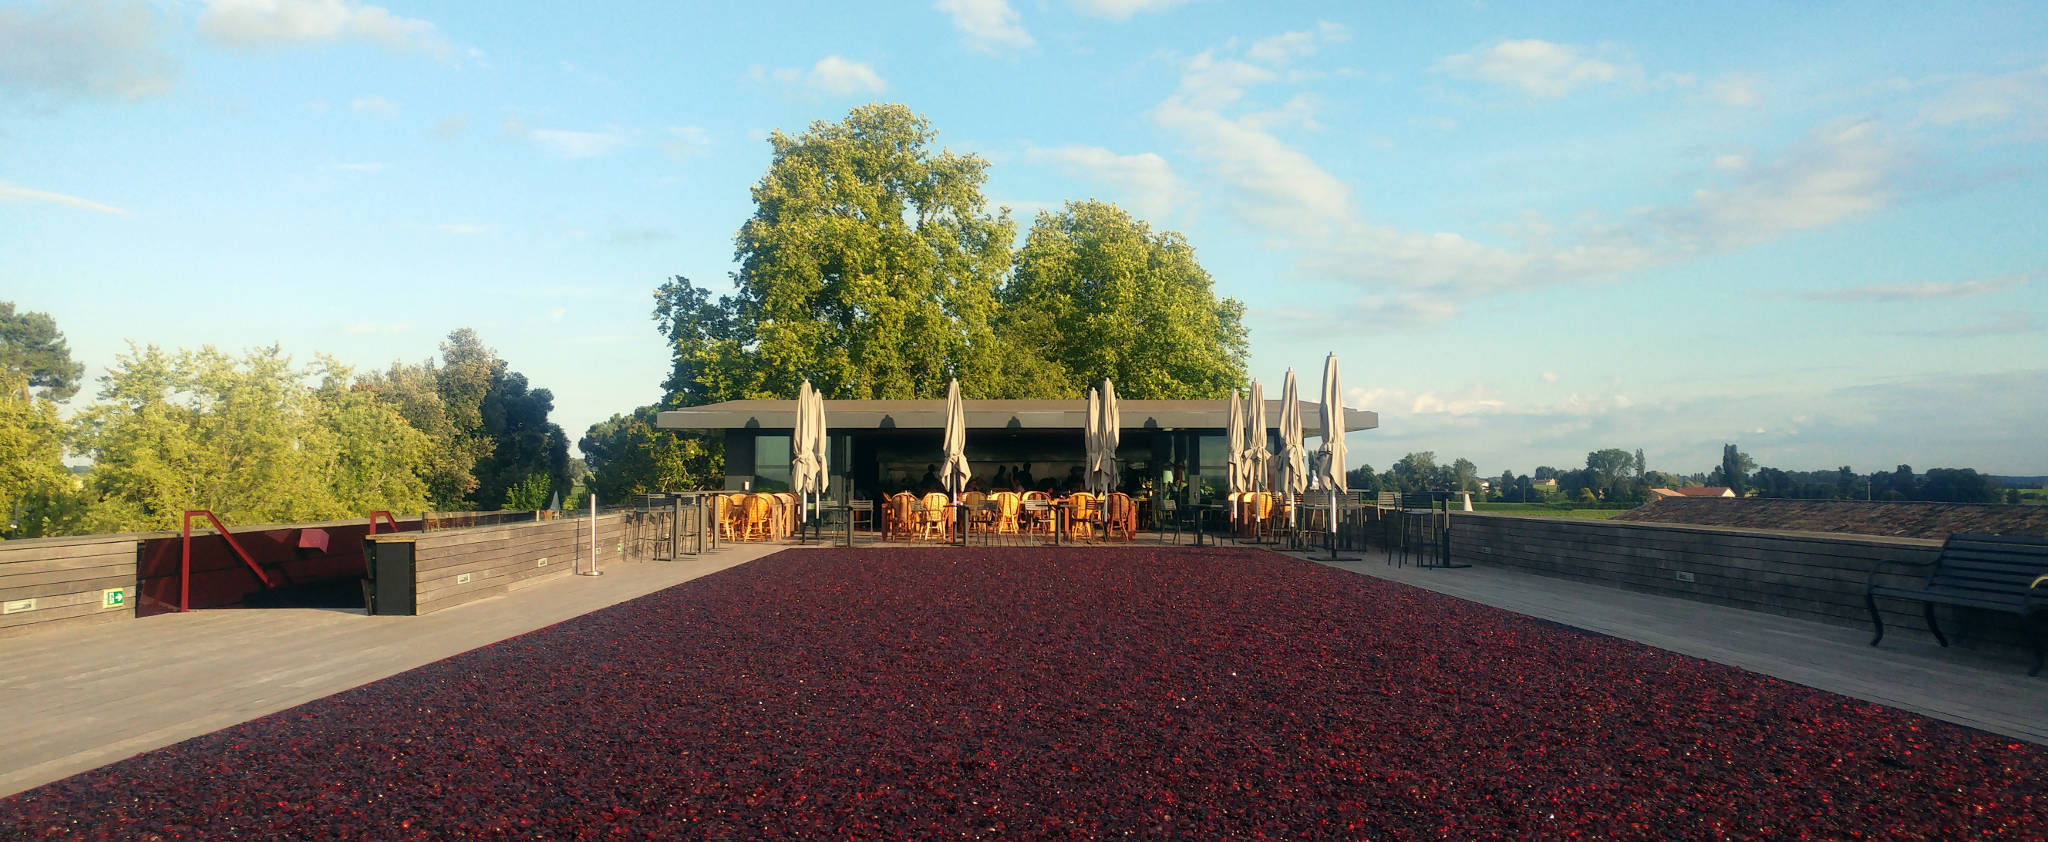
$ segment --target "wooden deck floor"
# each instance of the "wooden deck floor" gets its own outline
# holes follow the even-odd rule
[[[565,576],[484,600],[417,617],[368,617],[359,610],[253,609],[200,611],[0,640],[0,776],[0,797],[316,699],[643,595],[784,549],[776,544],[728,545],[713,553],[672,562],[627,563],[607,566],[602,577]]]
[[[601,578],[567,577],[422,617],[368,617],[355,612],[309,609],[204,611],[0,641],[0,773],[0,797],[357,686],[786,549],[784,545],[733,545],[703,557],[674,562],[615,564]],[[2028,678],[2023,662],[1988,660],[1897,632],[1872,650],[1863,631],[1493,569],[1429,570],[1387,567],[1375,553],[1337,566],[1730,665],[2042,744],[2048,744],[2048,677]]]
[[[1878,648],[1869,647],[1870,630],[1838,626],[1483,566],[1459,569],[1423,569],[1387,566],[1380,552],[1364,552],[1360,561],[1330,563],[1341,569],[1402,582],[1464,599],[1780,678],[1788,681],[2048,746],[2048,674],[2029,678],[2025,657],[1992,657],[1966,650],[1941,648],[1924,632],[1892,628]],[[1417,631],[1427,635],[1426,619]]]

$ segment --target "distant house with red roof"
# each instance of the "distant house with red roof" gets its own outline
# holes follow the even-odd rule
[[[1689,486],[1676,489],[1666,488],[1654,488],[1649,490],[1652,500],[1678,497],[1710,497],[1733,498],[1737,496],[1730,487],[1720,486]]]

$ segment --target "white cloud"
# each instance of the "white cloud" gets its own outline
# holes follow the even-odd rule
[[[1071,145],[1054,148],[1029,148],[1024,159],[1034,163],[1047,163],[1084,171],[1090,177],[1120,189],[1124,197],[1140,217],[1155,221],[1163,220],[1193,201],[1193,195],[1175,174],[1170,164],[1158,154],[1148,152],[1129,155],[1119,155],[1105,148],[1079,145]]]
[[[345,328],[344,332],[351,335],[383,335],[403,333],[409,331],[412,327],[412,323],[385,323],[364,321],[353,324]]]
[[[627,136],[618,130],[610,129],[600,132],[554,129],[539,129],[527,127],[518,117],[508,117],[502,125],[501,134],[507,138],[532,142],[551,155],[573,159],[600,157],[617,150],[628,142]]]
[[[455,114],[444,118],[436,124],[433,130],[435,136],[443,139],[456,137],[466,132],[468,125],[468,117],[464,114]]]
[[[1278,77],[1267,69],[1205,52],[1185,62],[1180,87],[1150,113],[1155,122],[1184,139],[1196,156],[1209,163],[1218,178],[1240,195],[1233,206],[1251,222],[1277,230],[1299,231],[1322,229],[1350,218],[1350,188],[1306,156],[1266,130],[1258,116],[1235,118],[1226,113],[1252,86],[1272,81]]]
[[[1997,76],[1972,78],[1959,82],[1923,104],[1921,114],[1922,120],[1935,125],[2006,126],[2017,124],[2016,140],[2048,140],[2048,64],[2040,67]]]
[[[130,100],[162,95],[171,88],[179,72],[176,64],[161,51],[162,32],[156,12],[141,3],[117,4],[95,0],[0,8],[0,91],[15,90],[33,98]]]
[[[1934,282],[1877,284],[1807,293],[1803,297],[1814,300],[1845,302],[1891,302],[1972,297],[2009,288],[2027,283],[2031,280],[2028,276],[2020,275],[1993,279],[1955,282]]]
[[[1180,86],[1149,113],[1156,124],[1172,133],[1209,172],[1194,182],[1221,184],[1235,193],[1226,205],[1269,236],[1272,247],[1294,255],[1296,274],[1348,288],[1356,317],[1411,331],[1452,318],[1465,302],[1549,285],[1600,280],[1832,225],[1882,209],[1892,201],[1891,184],[1906,161],[1899,145],[1873,121],[1838,121],[1825,124],[1774,157],[1723,156],[1703,177],[1720,173],[1721,182],[1661,205],[1633,208],[1611,216],[1588,211],[1561,225],[1528,215],[1514,223],[1486,227],[1519,242],[1498,245],[1453,231],[1411,231],[1373,221],[1357,203],[1350,186],[1276,133],[1289,126],[1314,127],[1306,107],[1260,111],[1248,106],[1254,93],[1285,78],[1268,68],[1211,51],[1184,61]]]
[[[434,226],[434,230],[450,234],[466,236],[485,233],[489,230],[488,226],[471,223],[448,223]]]
[[[939,0],[933,7],[949,15],[955,28],[961,33],[963,43],[973,49],[992,54],[1008,49],[1026,48],[1035,45],[1035,39],[1018,23],[1018,15],[1006,0]]]
[[[805,78],[806,85],[827,94],[844,95],[867,92],[881,92],[887,86],[882,77],[867,63],[848,60],[837,55],[828,55],[813,66]]]
[[[548,319],[552,322],[559,322],[566,316],[566,309],[562,307],[558,306],[551,309],[548,313]]]
[[[56,204],[74,208],[121,216],[131,215],[125,209],[78,197],[28,187],[0,180],[0,201],[29,201]]]
[[[1323,45],[1350,41],[1350,30],[1341,24],[1321,20],[1315,29],[1284,33],[1255,41],[1246,51],[1247,58],[1273,65],[1284,65],[1296,59],[1314,55]]]
[[[1078,12],[1085,15],[1120,21],[1128,19],[1137,13],[1162,11],[1187,1],[1185,0],[1071,0],[1073,8]]]
[[[535,129],[530,132],[531,139],[551,154],[561,157],[576,159],[598,157],[611,153],[626,142],[625,136],[612,132],[596,132],[544,129]]]
[[[399,106],[395,103],[379,95],[367,95],[353,100],[350,106],[353,111],[384,116],[392,115],[398,112]]]
[[[1554,384],[1558,382],[1559,378],[1558,374],[1553,371],[1546,371],[1541,373],[1540,378],[1545,384]]]
[[[1502,41],[1470,53],[1448,56],[1438,62],[1437,68],[1456,76],[1518,88],[1531,95],[1543,98],[1561,97],[1580,87],[1616,82],[1639,75],[1633,67],[1581,55],[1579,47],[1536,39]]]
[[[1704,94],[1710,101],[1733,107],[1753,107],[1762,104],[1762,96],[1758,89],[1759,78],[1751,74],[1730,74],[1721,77],[1707,85]]]
[[[1676,211],[1682,217],[1697,215],[1698,219],[1679,222],[1680,228],[1698,228],[1713,244],[1738,245],[1766,241],[1789,232],[1815,228],[1874,211],[1889,203],[1887,177],[1902,165],[1897,149],[1875,121],[1838,120],[1819,127],[1775,165],[1756,172],[1743,186],[1724,191],[1704,189],[1694,192],[1691,207]]]
[[[704,128],[693,126],[671,126],[664,131],[665,137],[662,143],[662,148],[670,157],[680,159],[702,154],[708,150],[711,144],[708,132]]]
[[[456,50],[440,36],[431,22],[399,16],[382,7],[349,0],[206,0],[198,21],[198,33],[210,40],[230,47],[255,48],[349,40],[365,41],[396,50],[422,53],[445,60],[454,56]]]

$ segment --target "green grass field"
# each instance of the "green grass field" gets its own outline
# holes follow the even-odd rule
[[[1475,501],[1473,505],[1474,511],[1495,514],[1530,517],[1578,518],[1587,519],[1608,519],[1628,510],[1628,507],[1612,508],[1574,508],[1567,504],[1494,502],[1485,503]]]

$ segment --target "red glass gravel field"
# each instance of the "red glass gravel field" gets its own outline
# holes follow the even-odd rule
[[[1288,839],[1770,838],[2018,839],[2048,836],[2048,750],[1704,662],[1261,551],[1164,549],[827,550],[784,553],[251,722],[168,747],[0,801],[0,837],[142,839],[751,838]]]

